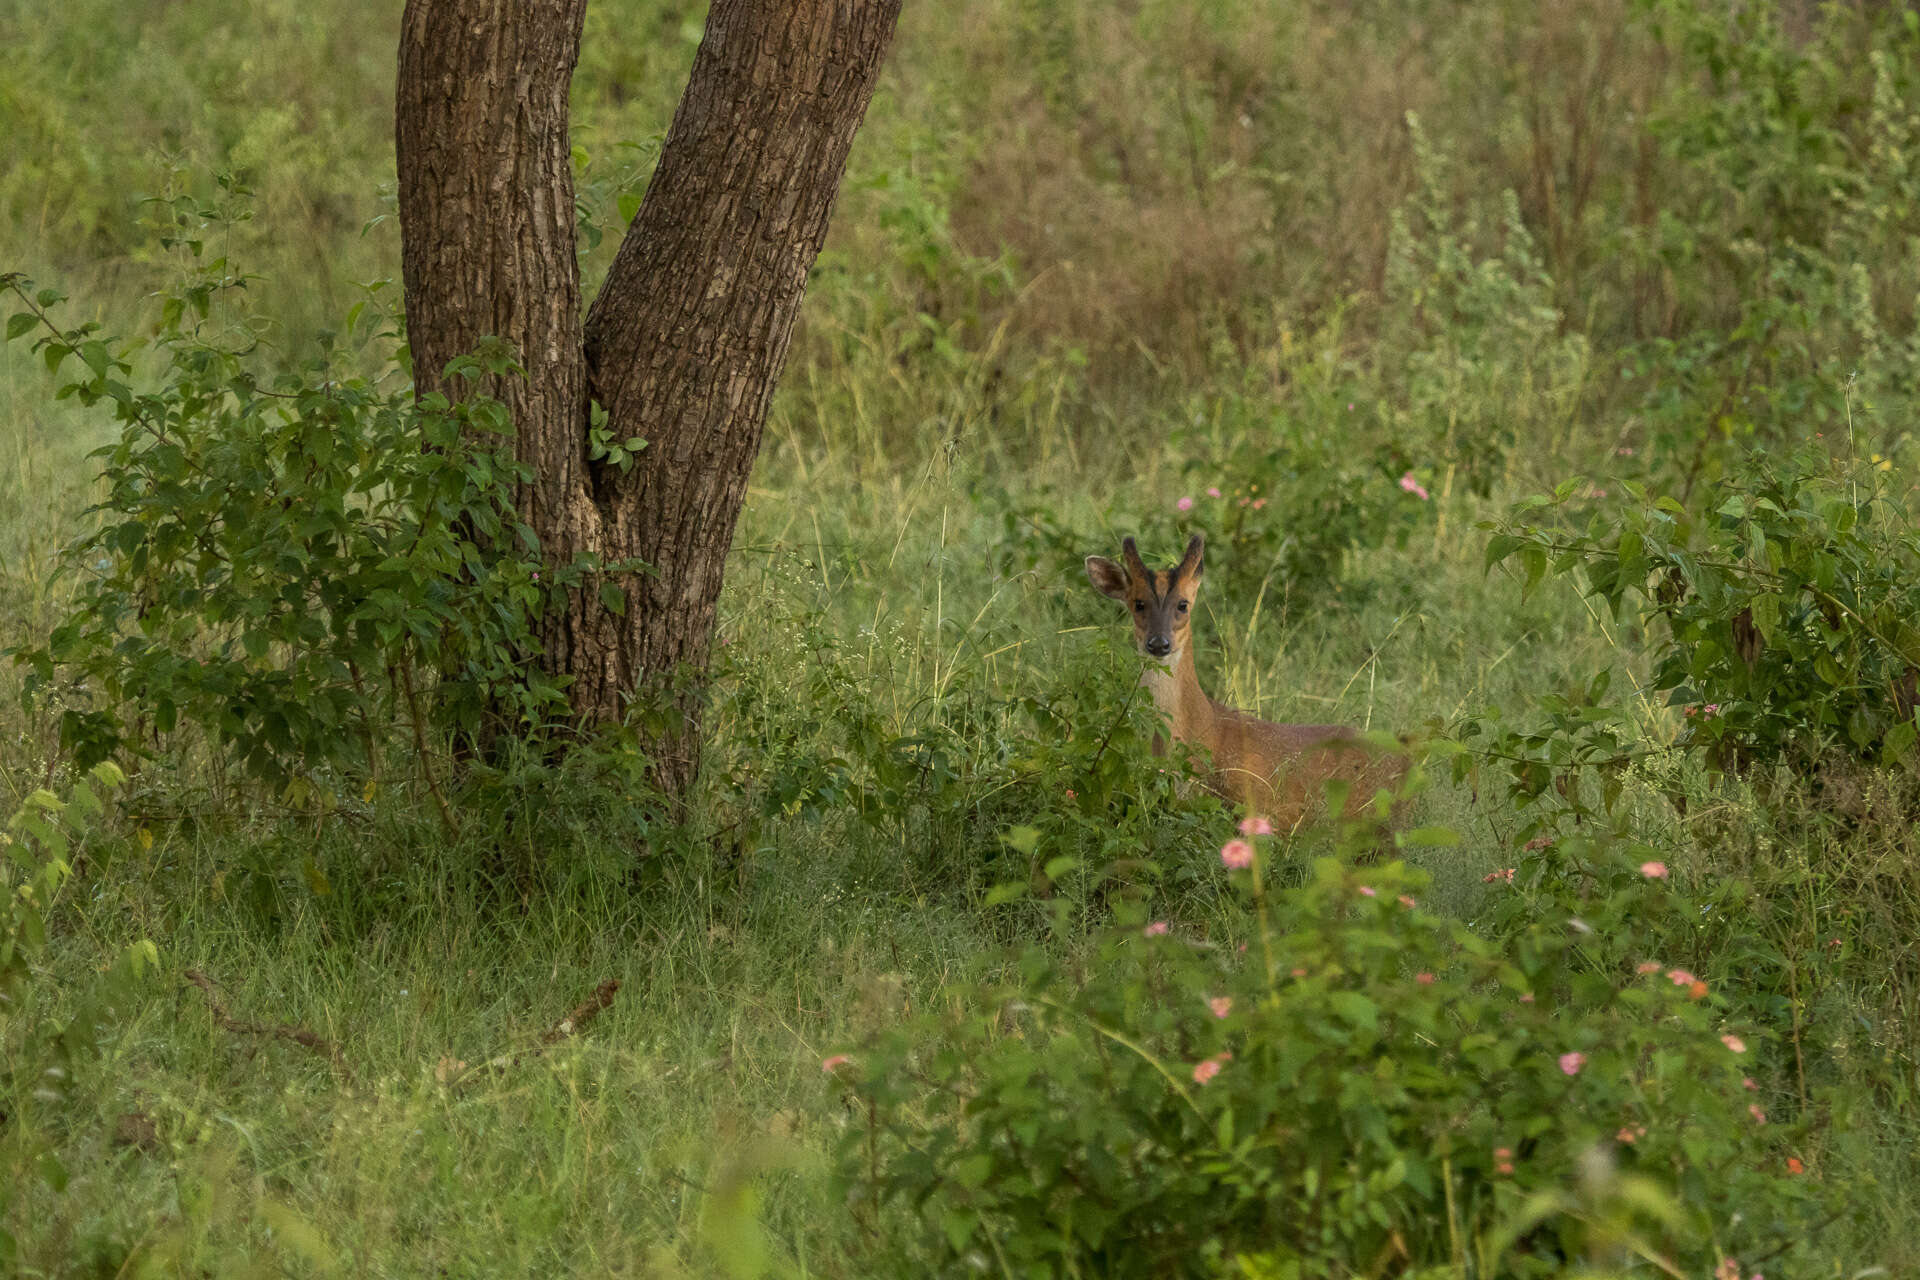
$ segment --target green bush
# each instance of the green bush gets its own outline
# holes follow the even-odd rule
[[[362,304],[350,315],[349,341],[294,369],[264,374],[260,338],[239,308],[244,282],[223,258],[200,259],[228,210],[187,201],[173,207],[177,245],[194,263],[185,285],[164,297],[153,343],[162,369],[157,390],[134,389],[134,348],[99,336],[97,323],[62,329],[50,311],[62,298],[15,275],[4,282],[24,306],[7,324],[10,341],[29,337],[52,375],[70,370],[57,396],[105,406],[119,427],[119,439],[97,450],[103,491],[95,525],[64,552],[60,571],[79,580],[71,611],[43,644],[14,652],[31,670],[27,692],[59,710],[62,745],[84,767],[186,724],[203,726],[223,753],[263,780],[341,795],[349,779],[376,779],[388,730],[407,723],[423,770],[428,732],[480,733],[483,715],[534,736],[564,715],[564,693],[529,662],[540,614],[567,590],[618,591],[589,559],[550,565],[515,510],[515,488],[531,478],[510,450],[511,425],[501,404],[479,395],[453,405],[439,394],[419,398],[396,373],[400,352]],[[511,351],[496,346],[449,366],[467,379],[519,373]],[[380,377],[352,374],[371,347]]]
[[[1078,1275],[1345,1275],[1389,1264],[1409,1274],[1472,1262],[1486,1276],[1543,1276],[1622,1247],[1702,1275],[1726,1257],[1817,1257],[1815,1225],[1843,1208],[1839,1191],[1804,1175],[1797,1128],[1769,1121],[1743,1082],[1752,1030],[1724,1025],[1720,998],[1650,957],[1636,967],[1593,963],[1591,939],[1628,933],[1656,879],[1585,899],[1579,916],[1550,917],[1498,944],[1418,904],[1426,877],[1397,863],[1358,872],[1323,860],[1303,887],[1255,899],[1260,911],[1211,936],[1139,918],[1113,933],[1084,967],[1032,950],[1007,988],[955,997],[946,1011],[881,1034],[824,1064],[859,1103],[841,1150],[849,1198],[899,1233],[896,1246],[941,1274]]]
[[[1523,500],[1487,543],[1487,564],[1519,560],[1529,590],[1550,573],[1581,575],[1587,593],[1619,617],[1631,601],[1642,620],[1665,627],[1649,686],[1683,711],[1682,747],[1700,750],[1715,767],[1735,768],[1757,762],[1809,763],[1832,749],[1861,760],[1895,762],[1910,756],[1916,741],[1915,681],[1920,675],[1920,538],[1888,462],[1877,456],[1855,465],[1810,447],[1779,461],[1759,452],[1709,499],[1710,511],[1697,519],[1675,500],[1628,487],[1626,502],[1591,513],[1584,529],[1535,522],[1584,502],[1585,484],[1569,480],[1551,495]]]

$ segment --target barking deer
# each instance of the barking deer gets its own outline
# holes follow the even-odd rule
[[[1131,536],[1123,541],[1124,565],[1097,555],[1084,561],[1094,588],[1127,605],[1133,621],[1136,646],[1150,663],[1142,678],[1176,741],[1207,749],[1211,756],[1210,788],[1228,800],[1241,802],[1282,830],[1297,827],[1320,802],[1327,782],[1341,779],[1351,784],[1344,811],[1349,818],[1361,816],[1381,789],[1397,792],[1410,764],[1404,754],[1371,750],[1350,727],[1336,725],[1278,724],[1221,704],[1202,691],[1195,668],[1190,618],[1203,573],[1203,537],[1195,534],[1179,564],[1171,570],[1148,570]],[[1154,754],[1163,757],[1169,748],[1164,735],[1155,735]]]

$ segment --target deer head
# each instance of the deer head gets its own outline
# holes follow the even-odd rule
[[[1192,609],[1203,573],[1203,537],[1196,533],[1190,540],[1183,558],[1172,570],[1148,570],[1139,554],[1133,537],[1123,539],[1124,566],[1104,557],[1090,556],[1084,561],[1091,582],[1102,594],[1127,604],[1133,620],[1136,646],[1146,656],[1162,660],[1185,651]]]

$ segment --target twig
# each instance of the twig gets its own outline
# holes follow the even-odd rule
[[[563,1019],[542,1035],[540,1044],[544,1048],[580,1032],[611,1004],[621,985],[619,980],[609,979],[602,982],[588,999],[579,1004]]]
[[[495,1068],[505,1069],[517,1066],[527,1060],[540,1056],[551,1046],[578,1034],[610,1006],[621,985],[619,980],[609,979],[600,983],[591,995],[541,1035],[535,1047],[515,1053],[503,1053],[468,1068],[447,1082],[449,1088],[458,1087],[480,1071]]]
[[[290,1040],[329,1058],[336,1069],[351,1083],[353,1074],[337,1044],[309,1030],[288,1024],[264,1024],[235,1018],[220,1000],[213,982],[206,974],[194,969],[187,969],[183,975],[184,979],[201,990],[216,1022],[226,1030],[242,1034]]]

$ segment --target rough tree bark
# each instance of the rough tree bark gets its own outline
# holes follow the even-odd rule
[[[657,777],[670,792],[683,792],[696,769],[700,739],[698,675],[705,668],[727,553],[809,271],[822,243],[854,134],[868,107],[901,0],[717,0],[649,189],[585,324],[581,324],[566,97],[580,42],[585,0],[407,0],[399,61],[396,130],[407,320],[419,390],[465,394],[440,376],[446,361],[495,336],[518,349],[529,377],[483,388],[514,411],[518,455],[538,476],[520,496],[523,515],[556,561],[584,552],[646,561],[653,572],[628,583],[628,609],[616,616],[587,591],[544,627],[542,664],[570,679],[574,714],[586,727],[622,717],[631,699],[664,699],[681,714],[651,736]],[[626,473],[589,460],[590,402],[604,406],[612,435],[650,441]]]

